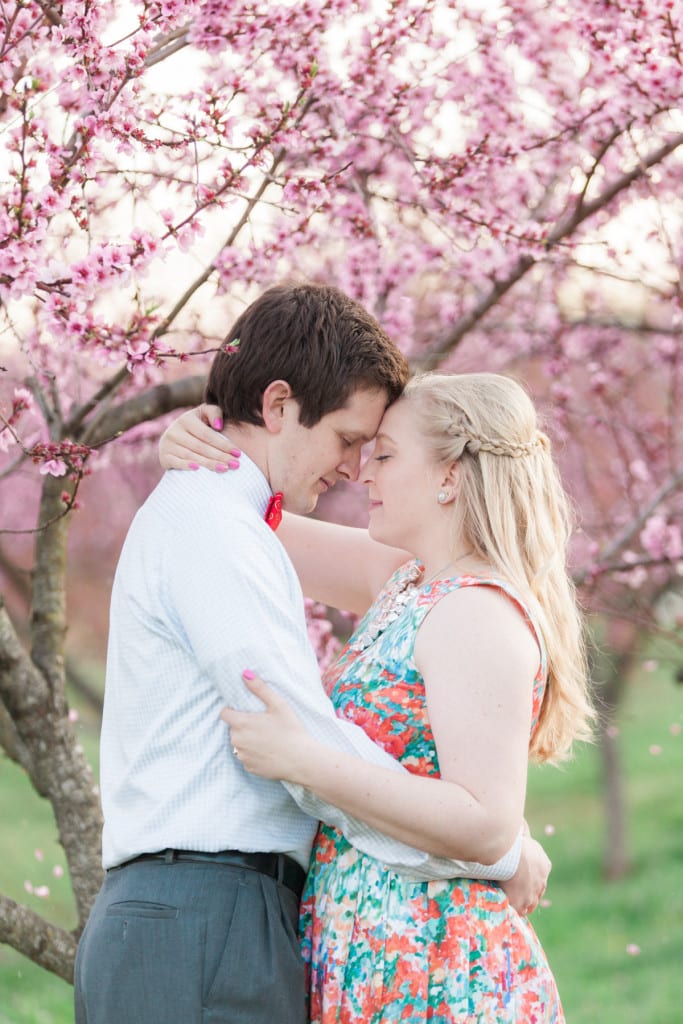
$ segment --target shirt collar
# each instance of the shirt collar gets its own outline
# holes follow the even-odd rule
[[[264,474],[254,461],[242,451],[240,458],[240,468],[224,475],[236,478],[240,490],[248,502],[258,513],[259,517],[263,518],[273,493],[270,485]]]

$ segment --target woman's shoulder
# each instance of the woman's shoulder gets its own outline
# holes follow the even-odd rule
[[[420,589],[418,603],[426,607],[439,602],[448,595],[464,592],[480,595],[487,604],[491,604],[491,596],[496,602],[498,595],[517,606],[525,617],[531,617],[532,598],[515,585],[492,570],[479,570],[458,573],[448,576],[441,577],[426,584]]]
[[[544,640],[534,607],[534,598],[516,585],[493,571],[478,571],[464,573],[434,581],[419,592],[417,603],[417,615],[420,626],[437,604],[441,606],[441,612],[437,619],[445,629],[457,622],[466,626],[469,621],[476,621],[478,634],[489,633],[492,638],[502,638],[503,631],[516,632],[522,622],[536,642],[540,655],[541,664],[544,668],[547,660]]]

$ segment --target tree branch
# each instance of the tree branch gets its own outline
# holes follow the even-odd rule
[[[38,522],[51,524],[36,533],[35,558],[33,577],[31,620],[31,658],[48,684],[55,706],[65,713],[64,645],[66,632],[66,547],[69,517],[63,515],[64,505],[61,496],[65,483],[60,479],[46,474],[42,488]]]
[[[490,288],[469,311],[459,318],[447,335],[414,361],[420,371],[436,368],[462,339],[539,260],[527,254],[520,257],[504,277],[494,280]],[[622,192],[626,190],[648,170],[660,163],[683,143],[683,133],[674,136],[636,164],[632,170],[621,175],[590,202],[579,201],[569,216],[558,222],[546,239],[546,249],[550,251],[563,240],[572,235],[581,224],[606,206]]]
[[[11,719],[18,738],[27,749],[29,759],[25,765],[35,790],[50,801],[55,817],[60,841],[68,860],[80,924],[84,923],[101,882],[100,843],[102,821],[98,793],[92,772],[68,719],[64,683],[64,658],[60,652],[61,608],[64,596],[53,595],[48,583],[47,594],[40,602],[41,613],[36,644],[41,658],[45,660],[45,672],[41,672],[24,651],[0,597],[0,697]],[[49,630],[53,618],[57,638],[50,637]],[[53,569],[43,569],[49,576]]]
[[[672,474],[673,475],[656,493],[651,500],[631,522],[608,544],[594,561],[595,566],[607,565],[625,547],[644,525],[655,510],[667,497],[683,485],[683,466]],[[592,573],[589,567],[574,574],[574,581],[577,586],[583,584]],[[628,568],[634,568],[631,564]]]
[[[672,324],[667,326],[661,326],[643,320],[625,321],[620,320],[615,317],[605,317],[587,316],[585,317],[573,318],[561,317],[561,323],[570,328],[583,327],[596,328],[602,330],[616,330],[638,334],[654,334],[669,337],[677,337],[683,335],[683,325]]]
[[[188,287],[168,315],[158,326],[153,333],[153,338],[156,339],[166,333],[168,329],[193,295],[208,280],[215,270],[216,259],[224,249],[233,245],[242,229],[248,222],[253,209],[262,197],[268,187],[271,183],[272,177],[283,158],[286,152],[283,146],[278,151],[274,156],[269,169],[265,172],[261,183],[255,193],[249,199],[241,217],[226,240],[221,246],[217,255],[199,276]]]
[[[9,758],[27,771],[31,778],[33,773],[33,765],[28,749],[21,739],[9,713],[2,699],[0,697],[0,746]],[[43,792],[40,796],[46,796]]]
[[[69,983],[73,983],[73,969],[77,944],[77,939],[74,934],[51,924],[33,911],[0,894],[0,943],[8,944],[40,966],[56,974]]]
[[[45,681],[33,665],[18,639],[16,632],[4,606],[4,600],[0,594],[0,696],[20,733],[22,733],[21,723],[23,718],[30,715],[47,701],[49,696]]]
[[[64,426],[63,432],[65,437],[72,437],[81,439],[79,432],[86,417],[105,399],[115,393],[118,388],[131,376],[127,366],[123,366],[112,375],[87,402],[75,410],[68,422]]]
[[[165,384],[159,385],[133,397],[108,410],[91,426],[87,427],[82,438],[83,443],[93,446],[98,446],[144,422],[150,421],[176,409],[197,405],[202,401],[207,377],[200,375],[196,375]]]

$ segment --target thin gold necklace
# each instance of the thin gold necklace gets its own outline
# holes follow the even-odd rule
[[[447,563],[434,573],[427,578],[422,580],[419,587],[425,586],[443,574],[448,567],[452,565],[456,568],[457,564],[474,553],[473,549],[470,549],[452,559],[449,559]]]

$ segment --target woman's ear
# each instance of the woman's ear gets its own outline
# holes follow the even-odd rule
[[[455,500],[458,492],[459,485],[460,469],[459,464],[456,460],[445,467],[440,479],[439,486],[438,499],[440,504],[448,504]]]
[[[286,404],[292,397],[292,391],[290,386],[285,380],[275,380],[268,385],[262,396],[262,415],[265,427],[269,433],[280,433],[284,420],[284,412]]]

